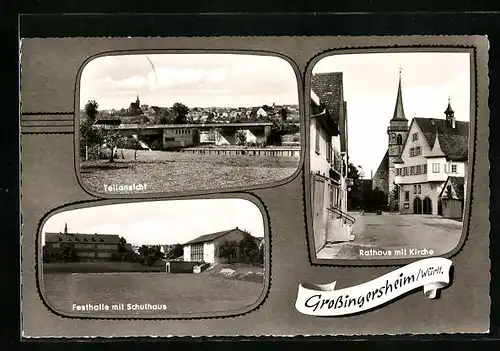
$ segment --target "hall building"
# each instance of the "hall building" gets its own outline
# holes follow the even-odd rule
[[[65,255],[71,253],[70,257],[66,257],[64,261],[109,261],[119,257],[119,253],[120,239],[119,235],[73,233],[69,232],[66,224],[63,232],[56,233],[50,232],[45,233],[45,254],[48,261],[59,261]]]
[[[388,149],[373,179],[373,188],[377,187],[387,193],[389,209],[398,211],[403,214],[425,214],[440,215],[457,218],[462,216],[467,184],[469,122],[456,120],[450,100],[444,113],[445,118],[433,118],[413,117],[408,128],[404,111],[400,75],[395,109],[393,117],[389,122],[388,133]],[[454,199],[449,197],[453,194],[443,189],[447,183],[452,185]],[[448,209],[443,212],[443,199],[447,203]],[[456,205],[452,200],[455,200],[462,204]],[[461,209],[457,215],[457,208]],[[453,205],[453,210],[448,207]]]
[[[347,129],[347,104],[344,100],[343,89],[343,76],[341,72],[313,74],[311,82],[310,153],[311,197],[313,216],[314,246],[317,254],[328,244],[332,243],[349,241],[354,239],[353,226],[355,219],[347,213],[347,191],[348,186],[347,171],[348,156]]]

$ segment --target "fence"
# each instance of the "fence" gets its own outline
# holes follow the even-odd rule
[[[275,149],[259,148],[235,149],[223,148],[190,148],[188,149],[183,149],[182,152],[187,153],[194,154],[217,155],[234,155],[257,156],[270,156],[281,157],[283,156],[300,157],[300,149],[294,148],[285,148]]]

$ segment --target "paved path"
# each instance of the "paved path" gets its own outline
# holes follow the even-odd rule
[[[368,214],[364,215],[355,214],[356,221],[354,229],[355,240],[347,243],[330,244],[318,253],[318,258],[355,259],[385,259],[392,258],[427,257],[445,254],[455,248],[460,240],[462,229],[462,222],[444,218],[440,216],[420,215],[399,215],[395,214],[379,215]]]

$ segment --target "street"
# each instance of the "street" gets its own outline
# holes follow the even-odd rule
[[[346,259],[361,260],[365,259],[374,260],[381,259],[422,258],[445,254],[455,248],[460,240],[462,229],[462,222],[432,215],[410,215],[388,214],[379,215],[369,214],[351,213],[356,219],[354,230],[355,237],[354,241],[343,243],[329,243],[317,253],[317,259]]]

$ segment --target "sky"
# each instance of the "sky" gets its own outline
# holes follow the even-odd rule
[[[235,54],[167,54],[108,56],[97,58],[89,62],[83,69],[80,84],[80,105],[82,110],[89,100],[97,100],[100,109],[126,109],[139,96],[141,104],[152,106],[170,107],[176,102],[180,102],[190,107],[245,107],[278,104],[298,104],[298,90],[295,72],[290,64],[281,58],[270,56]]]
[[[403,107],[410,126],[412,117],[445,118],[444,112],[450,99],[456,120],[470,121],[470,57],[468,53],[384,53],[337,55],[321,59],[313,68],[313,73],[328,72],[343,72],[344,99],[347,103],[348,125],[348,150],[350,162],[357,166],[362,166],[365,178],[370,178],[371,171],[375,173],[387,149],[388,143],[387,127],[393,115],[396,101],[400,68],[401,68]]]
[[[45,232],[64,232],[65,222],[68,227],[68,232],[87,234],[116,234],[125,238],[129,243],[141,245],[184,243],[199,236],[238,227],[240,229],[248,230],[254,237],[264,238],[264,220],[258,207],[248,200],[240,199],[198,199],[194,200],[178,200],[141,202],[90,207],[81,209],[77,209],[56,214],[47,220],[42,230],[42,245],[45,245]]]

